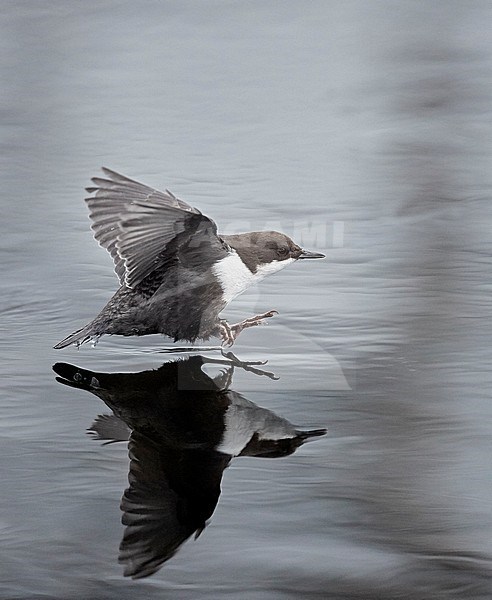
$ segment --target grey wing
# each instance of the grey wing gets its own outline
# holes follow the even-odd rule
[[[92,178],[94,185],[86,190],[94,195],[86,199],[89,209],[95,238],[111,255],[115,264],[115,271],[122,285],[133,288],[170,256],[166,252],[176,252],[180,245],[170,243],[179,237],[181,244],[186,243],[192,236],[197,235],[196,245],[200,246],[205,243],[221,256],[227,254],[223,241],[218,237],[215,223],[195,208],[180,200],[169,191],[161,192],[103,167],[106,178]]]
[[[119,442],[128,441],[130,436],[131,431],[125,422],[114,414],[102,414],[97,416],[91,426],[87,431],[96,440],[100,440],[104,441],[103,445]]]

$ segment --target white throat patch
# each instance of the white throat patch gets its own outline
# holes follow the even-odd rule
[[[243,262],[235,250],[230,254],[216,263],[212,268],[213,273],[217,278],[223,290],[224,298],[226,303],[230,302],[249,287],[261,280],[265,277],[278,271],[293,263],[295,259],[291,258],[281,261],[276,260],[269,263],[262,264],[258,266],[256,273],[252,273]]]

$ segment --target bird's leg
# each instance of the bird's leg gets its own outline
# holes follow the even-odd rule
[[[247,328],[259,325],[266,324],[264,320],[272,317],[279,312],[275,310],[272,310],[265,313],[251,317],[233,325],[229,325],[226,321],[222,321],[220,327],[220,334],[223,341],[223,345],[232,346],[234,342],[242,331]]]
[[[270,318],[279,313],[275,310],[271,310],[262,314],[253,316],[231,326],[231,330],[234,336],[235,340],[241,332],[245,329],[254,326],[266,324],[265,319]]]
[[[279,378],[274,373],[260,369],[255,368],[255,366],[260,365],[260,366],[264,365],[268,362],[267,360],[261,361],[242,361],[235,355],[231,352],[225,352],[222,348],[221,352],[223,357],[231,361],[231,365],[239,367],[246,371],[251,372],[258,375],[266,376],[273,380],[278,380]]]
[[[232,328],[226,320],[221,320],[219,326],[219,335],[222,341],[222,346],[226,345],[231,346],[234,344],[235,336],[233,335]]]
[[[221,352],[223,359],[217,359],[209,357],[204,357],[203,362],[205,364],[210,364],[225,365],[229,368],[220,373],[214,380],[219,388],[224,389],[228,389],[232,382],[234,367],[240,368],[248,372],[261,376],[266,376],[274,381],[280,379],[274,373],[257,368],[255,367],[264,365],[269,361],[242,361],[230,351],[226,352],[222,347]]]
[[[231,351],[225,351],[224,348],[221,348],[221,353],[224,358],[227,359],[228,363],[234,366],[240,367],[244,369],[247,367],[254,365],[263,365],[267,364],[268,360],[248,361],[242,361]]]
[[[222,390],[227,390],[231,387],[233,379],[234,371],[234,365],[230,364],[227,368],[222,370],[219,375],[214,378],[214,383]]]

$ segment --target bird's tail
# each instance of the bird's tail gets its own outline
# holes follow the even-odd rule
[[[300,430],[296,430],[296,433],[299,437],[300,438],[304,440],[308,440],[309,438],[321,436],[326,435],[327,431],[327,430],[323,428],[323,429],[319,428],[321,429],[309,430],[302,431]]]
[[[61,349],[71,344],[75,344],[78,346],[94,338],[99,337],[93,333],[92,323],[89,324],[78,330],[74,332],[59,342],[54,346],[54,349]]]
[[[67,363],[55,363],[52,368],[58,376],[56,380],[61,383],[68,386],[93,392],[100,389],[101,385],[99,381],[99,374]]]

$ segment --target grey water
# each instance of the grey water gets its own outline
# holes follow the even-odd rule
[[[6,0],[0,12],[1,132],[2,205],[0,246],[2,273],[0,360],[0,597],[9,599],[242,598],[261,600],[282,598],[475,600],[492,598],[491,230],[492,226],[492,5],[483,1],[246,1],[82,2]],[[117,553],[124,532],[119,505],[128,481],[128,452],[124,441],[104,446],[85,431],[107,409],[98,397],[57,384],[51,366],[58,361],[108,373],[153,370],[178,356],[164,352],[172,345],[164,337],[103,338],[95,348],[51,350],[57,341],[93,317],[117,288],[110,257],[91,237],[83,189],[104,165],[157,188],[167,188],[215,220],[223,233],[278,228],[306,247],[327,254],[326,260],[296,263],[237,298],[225,311],[231,322],[274,308],[280,312],[267,326],[244,331],[233,350],[241,360],[263,360],[278,380],[236,368],[231,387],[250,401],[301,427],[327,429],[327,434],[280,458],[237,457],[223,473],[221,497],[207,527],[196,541],[190,540],[155,574],[136,582],[124,577]]]

